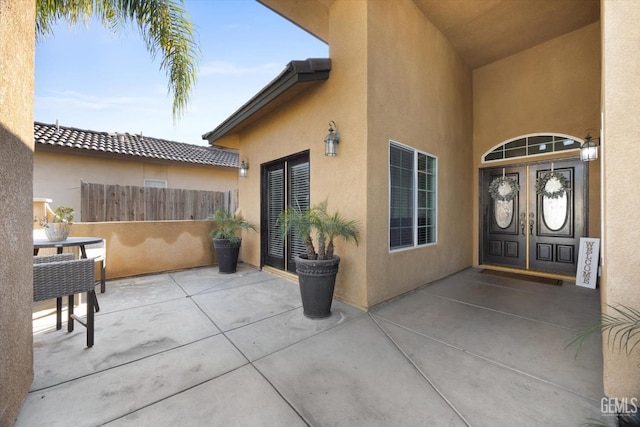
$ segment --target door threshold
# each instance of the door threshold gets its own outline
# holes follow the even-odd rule
[[[519,274],[525,274],[530,276],[541,277],[560,280],[565,281],[576,282],[576,276],[559,274],[557,273],[552,273],[523,269],[497,266],[493,265],[481,264],[477,268],[499,271],[514,273]]]
[[[281,277],[292,281],[298,284],[298,276],[290,272],[278,269],[274,267],[266,265],[262,266],[262,270],[267,272]]]

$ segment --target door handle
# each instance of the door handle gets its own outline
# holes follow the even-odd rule
[[[520,222],[521,234],[524,235],[525,235],[526,216],[527,215],[523,212],[521,212],[520,215]]]
[[[535,219],[535,214],[532,212],[530,212],[529,217],[530,217],[529,222],[529,229],[530,235],[534,235],[533,231],[535,222],[534,217]]]

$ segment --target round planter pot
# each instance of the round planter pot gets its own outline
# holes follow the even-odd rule
[[[214,239],[213,241],[219,268],[219,273],[226,274],[236,273],[239,251],[241,244],[241,240],[235,244],[226,239]]]
[[[44,231],[46,236],[49,241],[53,241],[55,242],[59,241],[63,241],[67,239],[70,233],[71,229],[71,224],[67,222],[51,222],[44,226]]]
[[[296,271],[298,276],[304,315],[310,318],[325,318],[331,316],[331,307],[340,258],[336,256],[328,260],[309,260],[304,256],[296,256]]]

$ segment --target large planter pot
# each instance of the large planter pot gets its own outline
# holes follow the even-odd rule
[[[227,239],[213,239],[213,243],[217,258],[219,269],[219,273],[228,274],[235,273],[237,269],[239,251],[241,244],[241,238],[236,244]]]
[[[68,222],[50,222],[44,226],[44,231],[46,236],[49,241],[63,241],[67,239],[70,233],[72,224]]]
[[[298,276],[304,315],[310,318],[325,318],[331,316],[331,307],[340,258],[336,256],[328,260],[308,260],[304,254],[303,256],[296,256],[296,271]]]

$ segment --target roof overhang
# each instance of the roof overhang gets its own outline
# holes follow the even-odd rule
[[[201,137],[211,143],[230,133],[236,132],[272,111],[307,89],[316,84],[328,79],[331,67],[331,60],[327,58],[316,58],[298,61],[291,61],[280,74],[252,98],[213,130]]]
[[[115,153],[99,150],[90,150],[79,148],[64,146],[38,143],[36,142],[33,149],[38,152],[45,152],[63,154],[68,155],[83,156],[129,162],[136,162],[165,165],[171,165],[192,168],[228,170],[231,168],[237,169],[237,166],[216,165],[193,162],[185,162],[169,159],[165,159],[155,158],[151,156],[134,156],[126,154]]]

